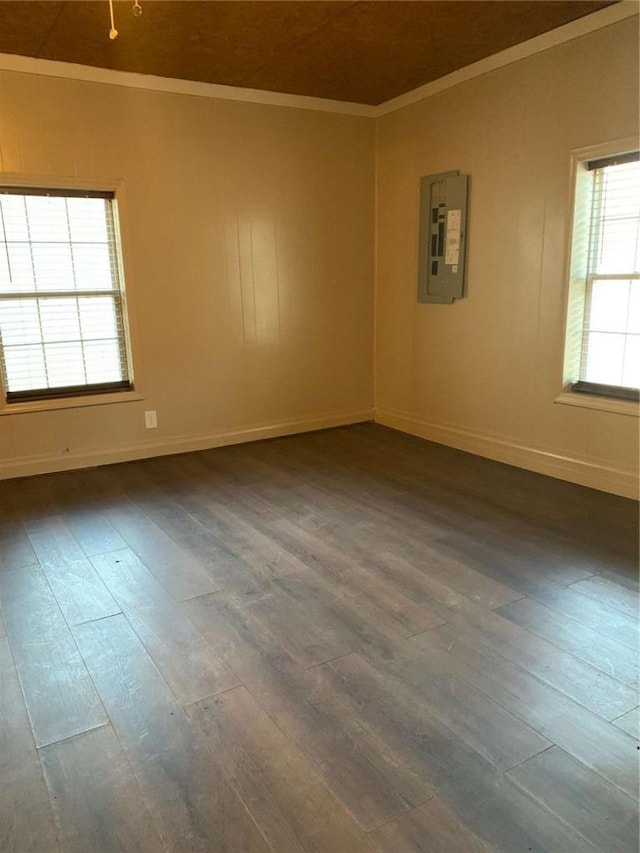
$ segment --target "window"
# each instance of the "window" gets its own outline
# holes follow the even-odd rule
[[[119,260],[116,204],[114,193],[85,191],[0,187],[0,371],[7,403],[120,391],[133,388],[127,342],[123,281]]]
[[[640,384],[640,164],[638,151],[615,155],[584,160],[578,163],[571,272],[571,286],[567,338],[568,383],[573,391],[638,401]]]

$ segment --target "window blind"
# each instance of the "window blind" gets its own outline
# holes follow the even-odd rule
[[[113,193],[84,192],[10,187],[0,188],[0,364],[7,402],[102,392],[130,388],[131,380],[126,338],[124,300],[119,264]]]
[[[640,163],[635,152],[586,164],[592,176],[591,206],[589,225],[589,246],[581,354],[580,379],[575,390],[589,391],[592,385],[601,387],[593,393],[602,393],[602,386],[633,389],[640,388]]]

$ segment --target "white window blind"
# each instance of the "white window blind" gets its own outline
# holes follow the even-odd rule
[[[123,289],[119,265],[113,193],[0,187],[0,364],[7,402],[128,389],[132,386],[127,349]]]
[[[579,381],[575,389],[625,396],[624,389],[640,389],[640,165],[637,152],[586,163],[592,180],[587,269]]]

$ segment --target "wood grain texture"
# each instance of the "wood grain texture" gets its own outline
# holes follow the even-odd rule
[[[314,692],[312,678],[303,673],[266,630],[250,616],[250,608],[243,608],[219,596],[212,595],[185,602],[182,606],[210,643],[284,733],[296,743],[336,796],[365,829],[373,829],[433,796],[431,789],[421,778],[406,772],[379,749],[379,744],[369,738],[352,718],[343,715],[339,706]]]
[[[114,733],[110,726],[105,726],[43,748],[39,753],[53,803],[61,839],[65,853],[85,853],[90,850],[96,853],[118,853],[122,851],[135,851],[141,853],[160,853],[167,849],[160,838],[149,813],[141,791]]]
[[[0,573],[0,601],[13,654],[37,745],[42,746],[104,724],[107,718],[72,636],[45,577],[40,568],[24,568]]]
[[[613,719],[637,704],[637,691],[633,688],[590,664],[584,663],[573,655],[564,651],[554,644],[523,629],[493,611],[485,611],[464,604],[452,619],[458,634],[463,637],[481,637],[482,648],[495,652],[533,674],[540,679],[606,719]]]
[[[396,622],[395,630],[406,636],[431,628],[443,621],[439,614],[430,607],[429,602],[405,593],[398,585],[371,569],[364,559],[354,559],[345,543],[331,542],[327,525],[304,524],[301,519],[292,520],[280,517],[270,511],[267,503],[243,494],[241,502],[235,505],[235,510],[250,518],[252,523],[278,540],[285,549],[300,559],[304,565],[302,570],[294,573],[304,576],[309,574],[305,569],[310,569],[331,583],[339,595],[347,597],[355,595],[364,604],[375,621]]]
[[[640,706],[635,708],[613,721],[613,725],[637,739],[640,740]]]
[[[0,713],[1,852],[72,850],[170,850],[231,853],[455,852],[608,853],[632,853],[633,803],[638,799],[637,621],[632,614],[636,591],[637,508],[632,503],[490,462],[370,424],[93,470],[0,483]]]
[[[487,537],[487,522],[480,524],[476,523],[468,532],[450,534],[442,539],[440,546],[443,552],[465,564],[471,564],[480,569],[482,573],[518,592],[523,596],[534,597],[538,594],[542,594],[550,582],[560,578],[563,584],[578,581],[589,576],[592,572],[591,566],[576,565],[571,559],[562,562],[562,573],[554,572],[551,566],[548,554],[541,554],[520,539],[518,535],[507,535],[500,531],[492,531],[491,536]],[[520,523],[513,526],[518,530]]]
[[[580,624],[636,650],[640,641],[640,624],[638,620],[627,616],[609,603],[606,599],[597,601],[578,592],[572,587],[565,587],[559,584],[548,584],[543,591],[539,591],[533,598],[555,612],[573,618]]]
[[[304,668],[346,653],[352,650],[357,641],[349,626],[339,619],[335,613],[320,600],[307,596],[307,612],[302,611],[299,602],[303,580],[297,578],[288,580],[284,589],[279,584],[246,604],[252,618],[265,627],[287,653]],[[304,592],[309,593],[308,587]]]
[[[238,680],[225,665],[185,615],[172,602],[152,604],[127,611],[127,618],[140,640],[176,696],[184,705],[238,685]]]
[[[106,515],[111,524],[167,590],[176,601],[217,590],[218,586],[201,565],[177,544],[156,524],[132,504],[127,504],[112,506],[106,510]]]
[[[207,569],[207,574],[216,579],[233,579],[236,585],[242,583],[242,578],[248,574],[249,584],[259,577],[271,577],[273,572],[262,570],[266,562],[259,552],[257,562],[250,564],[239,555],[235,536],[225,532],[224,541],[216,535],[219,526],[207,508],[194,500],[198,495],[207,499],[208,493],[202,494],[198,486],[201,481],[202,466],[195,465],[183,456],[177,459],[165,459],[160,469],[131,467],[126,470],[126,477],[106,471],[97,472],[98,487],[117,504],[131,506],[143,511],[162,528],[176,544]]]
[[[5,638],[0,638],[0,850],[4,853],[40,853],[44,851],[60,851],[48,795],[8,642]]]
[[[35,564],[37,560],[27,536],[26,532],[17,520],[13,517],[0,512],[0,570],[18,568]]]
[[[475,601],[490,606],[497,606],[523,596],[447,553],[440,543],[433,548],[433,539],[445,534],[455,522],[455,514],[448,512],[439,525],[434,526],[433,516],[439,519],[442,512],[434,500],[422,507],[414,500],[408,509],[400,501],[404,492],[394,488],[380,488],[383,478],[361,477],[354,486],[352,481],[341,478],[327,466],[326,456],[316,456],[305,448],[303,459],[309,459],[309,465],[302,465],[289,455],[270,448],[268,457],[272,464],[262,467],[267,486],[251,484],[251,492],[258,491],[278,507],[287,506],[300,526],[319,532],[326,541],[334,541],[341,550],[396,573],[398,564],[407,566],[418,573],[428,568],[429,579],[439,580]],[[380,466],[379,454],[373,454],[371,465]],[[260,449],[260,459],[267,454]]]
[[[84,553],[88,556],[110,552],[126,547],[126,543],[109,522],[90,506],[88,507],[73,508],[64,512],[64,518],[69,528],[81,546]]]
[[[124,612],[141,641],[179,699],[188,703],[236,685],[237,681],[178,608],[166,590],[132,551],[124,549],[107,554],[96,555],[91,558],[93,564]]]
[[[89,621],[118,613],[120,609],[106,587],[89,562],[84,552],[62,519],[53,517],[26,525],[31,545],[45,573],[67,622],[72,625],[85,621]]]
[[[427,642],[421,644],[419,653],[407,653],[401,649],[390,659],[385,660],[375,655],[367,656],[379,672],[386,675],[392,684],[396,677],[411,692],[413,699],[430,717],[443,723],[476,752],[497,768],[505,770],[550,747],[552,742],[468,682],[452,669],[446,656]]]
[[[631,686],[637,687],[640,677],[640,656],[638,652],[583,625],[574,619],[553,613],[542,605],[530,599],[524,599],[500,608],[498,612],[535,635],[548,640],[573,655]]]
[[[638,802],[619,791],[557,747],[553,748],[527,761],[507,774],[517,784],[543,804],[603,853],[614,851],[632,851],[639,841]]]
[[[162,838],[168,849],[203,853],[210,850],[261,853],[269,848],[240,799],[227,781],[203,739],[194,729],[124,617],[120,615],[78,626],[74,630],[84,658],[99,690],[117,736],[125,751],[151,809]]]
[[[592,850],[578,835],[522,794],[507,777],[495,769],[455,735],[452,730],[428,714],[396,678],[393,683],[355,653],[312,670],[321,687],[340,696],[346,713],[356,714],[361,725],[372,731],[397,761],[421,773],[465,825],[474,833],[500,849],[509,851],[531,846],[532,850],[564,851],[574,853],[578,849]]]
[[[188,512],[219,539],[233,554],[242,559],[263,575],[267,577],[275,577],[298,571],[303,567],[300,561],[280,546],[272,536],[266,536],[240,515],[229,510],[227,505],[214,497],[200,492],[183,496],[182,501]]]
[[[538,679],[524,669],[482,647],[481,636],[470,637],[468,641],[461,637],[452,625],[415,638],[415,642],[438,648],[448,656],[448,669],[473,685],[583,763],[632,796],[638,797],[638,774],[633,741],[623,732],[586,708]]]
[[[469,831],[439,799],[434,798],[423,805],[412,810],[400,819],[390,822],[371,835],[380,853],[435,853],[490,853],[494,849]]]
[[[573,589],[590,598],[614,607],[632,619],[637,619],[639,614],[638,593],[605,577],[594,576],[571,585]]]
[[[274,849],[284,851],[301,849],[329,853],[346,849],[354,853],[371,853],[373,847],[359,830],[357,824],[343,810],[309,765],[303,755],[286,737],[243,687],[222,694],[203,701],[189,709],[192,717],[209,740],[213,751],[222,758],[244,802],[248,804]]]
[[[96,555],[91,558],[92,564],[115,599],[123,609],[130,609],[155,603],[164,604],[172,601],[166,589],[130,548],[103,555]]]

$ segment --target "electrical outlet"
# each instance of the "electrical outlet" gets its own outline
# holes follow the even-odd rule
[[[157,419],[157,413],[155,410],[145,411],[145,429],[152,429],[157,428],[158,424]]]

